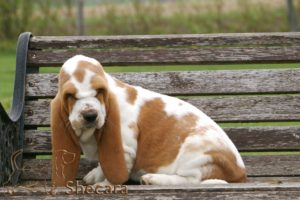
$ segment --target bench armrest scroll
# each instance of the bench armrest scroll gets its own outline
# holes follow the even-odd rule
[[[22,153],[24,137],[23,134],[23,128],[24,124],[23,119],[24,106],[25,94],[25,81],[27,61],[27,56],[28,46],[31,35],[32,34],[28,32],[24,32],[19,37],[16,52],[17,50],[16,59],[16,68],[14,89],[12,107],[10,112],[7,113],[0,102],[0,186],[12,184],[16,184],[21,173]]]

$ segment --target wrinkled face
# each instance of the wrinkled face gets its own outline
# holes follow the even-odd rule
[[[106,116],[105,101],[107,93],[107,86],[102,67],[97,61],[83,56],[75,56],[67,61],[63,66],[60,75],[60,79],[63,80],[61,84],[64,108],[68,114],[70,123],[76,134],[80,139],[81,141],[85,141],[92,136],[95,129],[100,129],[104,124]]]

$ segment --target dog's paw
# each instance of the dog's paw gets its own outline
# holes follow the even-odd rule
[[[101,187],[106,186],[113,185],[106,179],[105,179],[101,182],[98,182],[94,184],[95,188],[97,186],[103,186]]]
[[[152,174],[147,174],[143,175],[140,179],[140,183],[143,185],[152,185],[153,180],[151,179],[153,179]]]
[[[146,174],[141,177],[140,181],[142,185],[165,185],[167,181],[167,179],[166,181],[164,175],[160,174],[152,174],[148,173],[150,174]]]
[[[86,184],[93,184],[101,182],[103,182],[105,178],[104,177],[103,173],[100,167],[99,166],[95,168],[88,173],[83,179]]]
[[[153,174],[149,173],[142,176],[140,180],[141,184],[148,185],[171,185],[190,184],[198,184],[199,182],[200,181],[196,178],[192,177],[185,177],[174,174]]]

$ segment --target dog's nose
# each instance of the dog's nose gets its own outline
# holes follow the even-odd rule
[[[82,115],[85,121],[90,122],[94,122],[96,119],[98,115],[96,111],[84,111],[86,112],[82,112]]]

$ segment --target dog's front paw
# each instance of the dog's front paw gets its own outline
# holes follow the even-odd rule
[[[103,186],[101,187],[105,186],[108,186],[113,185],[106,179],[105,178],[102,182],[98,182],[94,184],[95,188],[97,186]]]
[[[155,174],[152,174],[148,173],[150,174],[146,174],[141,177],[140,182],[143,185],[161,185],[161,177],[160,179],[159,175]]]
[[[98,183],[104,181],[104,179],[105,179],[101,168],[99,166],[95,168],[88,173],[83,179],[86,184],[93,184]]]

